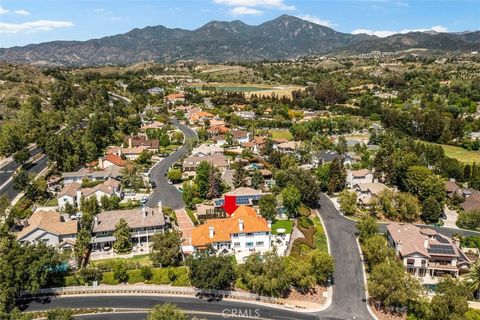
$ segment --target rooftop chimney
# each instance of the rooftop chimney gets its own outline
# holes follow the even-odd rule
[[[244,230],[244,223],[243,219],[239,219],[238,221],[239,225],[239,230],[242,231]]]
[[[158,210],[160,214],[163,212],[162,206],[162,202],[160,201],[158,201]]]
[[[267,223],[269,229],[271,230],[272,225],[272,221],[270,220],[268,220]]]
[[[402,249],[403,245],[402,241],[401,240],[397,240],[396,253],[398,255],[399,255]]]
[[[131,148],[132,148],[132,138],[133,137],[129,136],[128,141],[128,147]]]
[[[142,209],[142,214],[144,218],[147,216],[147,212],[145,206],[143,206]]]
[[[424,240],[424,245],[425,249],[428,249],[429,245],[428,237],[427,236]]]
[[[103,159],[103,157],[99,157],[98,160],[98,167],[102,169],[104,168]]]
[[[98,218],[96,215],[94,218],[94,224],[97,225],[98,225]]]
[[[215,227],[211,226],[209,228],[209,237],[212,238],[214,237],[214,228]]]

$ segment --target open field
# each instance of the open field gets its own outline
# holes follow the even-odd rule
[[[449,145],[439,144],[435,144],[437,145],[441,145],[444,150],[447,157],[453,158],[465,163],[476,163],[474,162],[480,163],[480,151],[470,151],[463,148]]]
[[[272,233],[273,235],[277,234],[277,229],[281,229],[281,228],[285,229],[285,234],[290,234],[292,231],[293,225],[293,221],[291,220],[277,220],[276,222],[272,224]]]
[[[293,136],[291,132],[288,130],[271,130],[268,132],[272,135],[272,139],[282,139],[293,140]]]
[[[291,92],[295,90],[303,90],[303,87],[299,86],[289,85],[274,85],[258,84],[228,83],[213,82],[209,83],[203,83],[191,85],[201,91],[201,86],[208,86],[215,87],[219,90],[230,92],[244,92],[247,98],[254,94],[258,96],[270,96],[274,94],[279,97],[287,97],[291,98]]]

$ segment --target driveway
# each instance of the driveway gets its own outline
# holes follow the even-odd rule
[[[150,173],[150,178],[155,182],[156,186],[147,203],[147,207],[154,208],[158,206],[158,202],[161,201],[163,206],[172,208],[174,210],[183,208],[184,204],[181,193],[172,185],[168,184],[168,180],[166,174],[171,166],[178,160],[189,152],[187,143],[184,143],[180,148],[161,161],[153,167]],[[195,131],[187,126],[178,122],[177,120],[172,121],[173,125],[182,131],[185,137],[185,141],[198,139]]]

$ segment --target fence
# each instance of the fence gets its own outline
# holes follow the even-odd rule
[[[122,293],[129,294],[172,294],[214,297],[229,298],[241,300],[261,301],[262,302],[277,304],[282,304],[281,300],[277,298],[264,296],[246,292],[222,290],[207,290],[190,287],[180,287],[164,285],[100,285],[98,286],[77,286],[50,288],[45,288],[33,293],[24,293],[23,297],[55,295],[88,294],[118,294]]]

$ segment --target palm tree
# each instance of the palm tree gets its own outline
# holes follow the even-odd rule
[[[474,293],[477,299],[480,297],[480,260],[477,260],[471,267],[469,274],[468,272],[467,278],[469,282],[470,287],[474,290]]]

